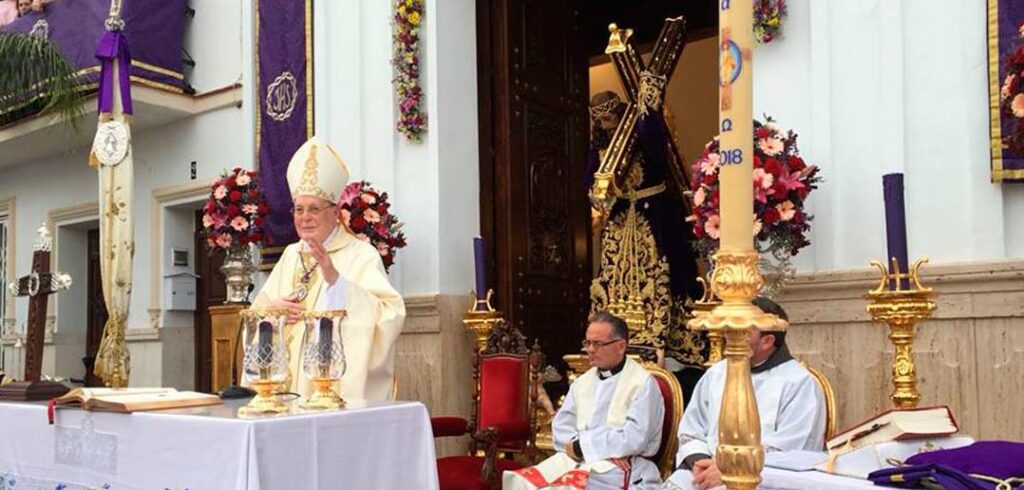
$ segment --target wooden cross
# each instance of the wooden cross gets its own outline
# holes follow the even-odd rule
[[[72,280],[68,275],[50,271],[50,257],[53,243],[45,226],[40,227],[34,247],[31,273],[9,284],[9,289],[12,294],[20,297],[29,296],[28,330],[25,363],[24,380],[9,384],[0,389],[0,400],[41,400],[62,394],[68,390],[63,384],[41,381],[41,372],[47,304],[49,295],[69,288]]]
[[[592,194],[594,202],[610,204],[615,196],[609,194],[621,188],[633,162],[630,157],[637,140],[637,126],[641,113],[638,99],[641,95],[641,76],[646,71],[655,76],[663,78],[666,88],[678,62],[686,43],[685,21],[683,16],[666,20],[654,46],[650,63],[646,64],[639,54],[632,39],[633,29],[619,29],[615,23],[609,25],[610,37],[606,52],[610,57],[625,89],[628,101],[624,112],[596,173]],[[670,148],[668,165],[670,176],[668,184],[678,196],[682,197],[689,186],[681,165],[682,160],[674,139],[669,137]]]

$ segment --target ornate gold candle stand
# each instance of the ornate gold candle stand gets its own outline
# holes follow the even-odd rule
[[[719,444],[716,451],[716,463],[722,474],[722,480],[728,489],[755,489],[761,480],[760,474],[764,461],[764,452],[761,444],[759,415],[750,372],[750,351],[748,336],[751,328],[767,331],[786,331],[788,323],[774,315],[764,313],[751,303],[763,281],[758,268],[758,254],[754,251],[719,251],[715,257],[716,266],[712,279],[712,291],[722,302],[705,314],[690,320],[688,327],[723,334],[726,340],[724,355],[727,360],[727,373],[719,421]]]
[[[701,331],[702,319],[708,316],[712,310],[722,303],[716,298],[706,280],[702,277],[698,277],[698,282],[702,285],[703,293],[701,299],[692,303],[692,318],[687,324],[689,329]],[[709,343],[709,352],[704,367],[709,367],[723,358],[723,353],[725,345],[725,341],[722,330],[706,330]]]
[[[335,389],[346,368],[346,364],[340,327],[340,323],[347,315],[346,310],[306,311],[302,316],[305,326],[303,341],[302,360],[304,372],[314,385],[314,391],[300,405],[303,409],[320,411],[329,410],[337,410],[345,406],[345,402]],[[330,320],[330,334],[321,331],[321,320]],[[325,340],[324,335],[330,335]]]
[[[919,269],[928,259],[923,258],[914,263],[909,274],[897,273],[889,273],[880,261],[870,262],[881,271],[881,280],[879,286],[865,295],[870,302],[866,308],[873,320],[887,323],[890,329],[889,339],[895,345],[895,354],[891,368],[893,390],[890,397],[896,407],[902,409],[911,409],[917,406],[921,398],[916,386],[916,372],[912,349],[916,334],[916,322],[929,318],[937,307],[932,298],[937,295],[932,288],[923,287],[920,282]],[[893,270],[897,271],[901,270],[895,258],[892,258]],[[908,282],[908,289],[903,288],[904,279]]]
[[[287,347],[284,343],[283,335],[285,318],[288,314],[287,310],[270,309],[264,310],[247,309],[240,312],[243,323],[243,338],[244,346],[243,369],[244,377],[251,377],[255,372],[256,378],[247,380],[248,385],[258,393],[248,404],[238,409],[238,417],[243,418],[251,418],[288,413],[289,407],[275,394],[287,375]],[[271,324],[269,345],[264,344],[260,337],[263,335],[261,324],[276,317],[277,325]]]
[[[477,299],[474,292],[474,306],[464,314],[463,322],[467,329],[473,332],[476,337],[476,352],[480,354],[486,347],[488,338],[496,323],[502,319],[501,312],[494,309],[491,302],[494,292],[493,289],[489,290],[485,299]]]

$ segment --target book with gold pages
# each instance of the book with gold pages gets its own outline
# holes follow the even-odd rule
[[[53,401],[55,406],[76,406],[84,409],[127,413],[139,411],[182,408],[222,404],[220,398],[214,395],[190,391],[178,391],[173,388],[79,388],[71,391]]]
[[[837,435],[827,441],[826,446],[829,451],[849,450],[882,442],[912,440],[953,434],[960,430],[950,409],[944,406],[901,410],[890,410]]]

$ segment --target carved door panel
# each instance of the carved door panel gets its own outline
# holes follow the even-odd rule
[[[86,282],[87,296],[87,330],[86,355],[83,361],[86,366],[85,386],[91,387],[104,385],[103,381],[93,373],[96,357],[108,316],[102,289],[102,280],[100,268],[100,253],[99,228],[87,231],[88,277]]]
[[[563,354],[578,352],[588,310],[590,273],[589,212],[584,183],[587,136],[587,69],[577,1],[508,0],[493,3],[478,1],[478,24],[490,30],[479,35],[480,50],[489,52],[480,55],[482,229],[493,248],[499,306],[510,320],[530,338],[539,338],[550,363],[559,361]]]
[[[194,314],[195,336],[195,390],[202,392],[212,392],[213,353],[211,346],[212,327],[209,307],[223,304],[226,299],[226,286],[224,278],[219,269],[224,259],[224,252],[209,253],[202,235],[202,219],[203,211],[195,211],[194,247],[195,253],[195,273],[199,276],[196,281],[196,309]]]

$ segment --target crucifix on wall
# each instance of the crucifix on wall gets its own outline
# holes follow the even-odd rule
[[[68,289],[72,283],[69,275],[49,271],[52,242],[49,232],[43,224],[39,229],[33,249],[32,272],[7,285],[12,295],[20,297],[29,296],[29,305],[24,380],[10,383],[0,388],[0,400],[32,401],[45,400],[62,395],[68,391],[67,387],[60,383],[41,380],[42,360],[47,306],[49,295]]]

